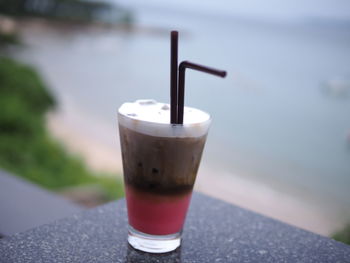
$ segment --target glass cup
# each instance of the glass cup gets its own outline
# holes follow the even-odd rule
[[[186,123],[186,110],[185,112],[185,124],[171,124],[140,120],[135,114],[123,114],[119,109],[118,116],[120,139],[122,155],[125,187],[129,226],[128,242],[134,248],[142,251],[154,253],[163,253],[172,251],[180,246],[182,229],[191,198],[193,187],[199,166],[208,131],[211,121],[210,116],[200,122],[192,121]],[[190,111],[196,109],[186,108]]]

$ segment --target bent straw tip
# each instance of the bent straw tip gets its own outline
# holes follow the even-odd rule
[[[184,67],[187,67],[187,65],[192,64],[194,64],[189,61],[185,60],[183,61],[179,64],[179,68],[180,66]]]
[[[186,68],[190,68],[196,70],[197,70],[211,74],[218,76],[223,78],[226,77],[227,73],[226,71],[213,68],[212,68],[198,64],[193,63],[188,61],[182,61],[179,66],[179,70],[180,72],[184,72]]]

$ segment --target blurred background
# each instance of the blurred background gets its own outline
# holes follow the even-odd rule
[[[187,60],[226,70],[229,74],[225,80],[192,71],[187,74],[185,104],[210,112],[213,120],[196,185],[197,190],[317,233],[340,238],[349,230],[350,212],[350,3],[344,0],[278,1],[274,0],[260,1],[223,0],[164,1],[113,0],[107,1],[53,0],[9,0],[0,2],[1,57],[0,68],[0,137],[0,168],[58,193],[83,206],[93,206],[123,195],[121,179],[122,171],[116,115],[118,107],[124,102],[150,98],[169,103],[170,30],[179,30],[179,61]]]

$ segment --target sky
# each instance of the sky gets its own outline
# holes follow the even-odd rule
[[[213,13],[232,16],[237,16],[246,18],[280,20],[316,19],[350,21],[350,0],[263,0],[265,1],[257,0],[175,0],[150,0],[146,1],[142,0],[110,0],[124,5],[138,9],[145,8],[163,8],[172,9],[180,11],[208,13]]]

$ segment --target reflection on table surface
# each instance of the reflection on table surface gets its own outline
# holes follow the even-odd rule
[[[171,263],[181,263],[181,247],[177,248],[175,251],[167,253],[155,254],[148,253],[136,250],[129,245],[127,247],[127,251],[125,261],[125,263],[150,263],[154,262]]]

